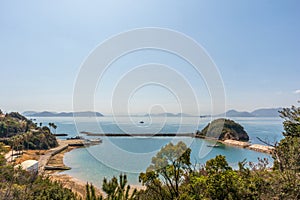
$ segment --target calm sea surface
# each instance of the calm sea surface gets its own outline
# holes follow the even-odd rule
[[[257,158],[267,158],[272,162],[271,157],[266,154],[239,148],[224,146],[213,148],[206,146],[213,142],[199,139],[184,137],[177,138],[167,137],[136,137],[132,138],[126,137],[101,137],[103,143],[85,148],[79,148],[65,154],[64,163],[73,169],[63,172],[81,180],[91,182],[96,186],[100,186],[104,177],[118,176],[121,172],[126,173],[130,184],[138,184],[138,174],[146,169],[151,162],[151,158],[159,151],[161,147],[171,142],[176,143],[179,141],[185,142],[192,150],[191,159],[194,164],[203,164],[208,160],[220,154],[225,155],[231,166],[236,167],[238,162],[245,159],[252,162],[257,162]],[[210,119],[201,119],[194,117],[187,117],[183,118],[177,117],[170,117],[166,118],[158,117],[149,118],[145,117],[119,117],[115,118],[111,117],[100,117],[96,119],[88,118],[76,118],[76,123],[72,117],[65,117],[57,118],[53,117],[49,118],[37,118],[37,122],[43,122],[44,126],[53,121],[58,127],[56,133],[69,133],[68,137],[80,135],[86,138],[93,138],[78,133],[82,131],[113,133],[176,133],[191,133],[206,126]],[[282,120],[279,118],[231,118],[242,125],[248,133],[252,143],[262,143],[256,138],[258,137],[271,143],[278,141],[282,138]],[[142,119],[145,123],[143,124],[139,123]]]

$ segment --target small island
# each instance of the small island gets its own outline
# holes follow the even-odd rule
[[[257,151],[265,153],[272,153],[274,149],[274,147],[262,145],[260,144],[251,144],[247,141],[249,141],[249,137],[243,126],[242,126],[238,123],[232,120],[228,119],[221,118],[215,120],[210,123],[203,129],[201,131],[197,130],[195,136],[197,138],[207,139],[211,140],[215,140],[226,145],[236,146],[239,147],[243,148],[247,148],[251,150]]]
[[[207,125],[204,129],[200,131],[198,130],[196,133],[196,137],[205,138],[213,138],[219,140],[234,140],[246,142],[249,141],[249,137],[247,133],[241,125],[229,119],[220,118],[213,121]]]

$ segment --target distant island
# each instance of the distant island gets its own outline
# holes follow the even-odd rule
[[[239,111],[232,109],[224,113],[216,115],[202,115],[198,116],[201,118],[216,117],[261,117],[279,117],[279,111],[283,109],[281,108],[259,108],[261,109],[257,109],[251,112],[243,111]],[[144,117],[189,117],[195,117],[195,115],[193,115],[185,113],[180,113],[174,114],[176,113],[172,113],[166,112],[168,113],[159,113],[145,114]],[[133,115],[139,117],[144,115]]]
[[[151,117],[149,116],[154,117],[192,117],[194,116],[189,114],[183,113],[175,113],[177,114],[173,113],[154,113],[150,114],[146,114],[143,116],[147,117]]]
[[[30,111],[26,111],[22,113],[22,114],[28,117],[74,117],[72,116],[79,117],[95,117],[93,116],[99,117],[103,117],[104,115],[98,112],[87,111],[81,112],[52,112],[46,111],[40,112]]]
[[[279,111],[283,109],[281,108],[261,108],[255,110],[251,112],[245,111],[239,111],[232,109],[224,113],[216,115],[202,115],[198,116],[201,118],[216,117],[271,117],[279,117]],[[74,117],[72,116],[81,117],[101,117],[105,116],[101,113],[99,112],[88,111],[80,112],[53,112],[45,111],[41,112],[31,111],[26,111],[22,113],[22,114],[28,117]],[[195,115],[184,113],[173,113],[167,112],[165,113],[155,113],[139,114],[135,114],[129,115],[132,117],[197,117],[197,115]],[[117,115],[120,116],[129,116],[127,115]],[[113,116],[111,115],[105,115],[106,116]]]
[[[233,109],[228,111],[225,113],[217,115],[217,116],[236,117],[279,117],[279,111],[283,109],[281,108],[260,108],[262,109],[257,109],[251,112],[243,111],[242,112],[234,110]]]

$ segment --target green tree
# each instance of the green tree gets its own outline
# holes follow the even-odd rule
[[[111,180],[107,180],[105,177],[103,180],[102,189],[107,195],[106,199],[101,196],[102,195],[98,196],[96,195],[94,186],[91,184],[86,183],[86,200],[103,200],[101,199],[109,200],[132,200],[136,198],[137,190],[135,189],[131,191],[131,189],[130,185],[127,185],[127,176],[120,173],[119,180],[114,176]]]
[[[101,196],[97,197],[97,195],[96,195],[94,186],[91,184],[87,183],[86,186],[86,200],[101,200],[104,198]]]
[[[208,195],[211,199],[238,199],[238,189],[237,185],[238,181],[237,173],[234,171],[232,169],[228,164],[225,158],[225,156],[219,155],[215,158],[208,161],[207,162],[205,168],[208,174],[206,181],[206,187]]]
[[[130,189],[130,185],[127,185],[127,177],[124,173],[124,175],[120,174],[119,179],[119,183],[116,177],[114,177],[109,181],[108,182],[106,178],[104,178],[102,187],[103,191],[107,194],[107,200],[130,200],[134,199],[137,191],[136,189],[133,190],[131,195],[129,195]]]
[[[284,108],[281,112],[280,110],[280,115],[284,120],[283,124],[284,128],[283,136],[284,134],[285,138],[280,141],[278,145],[277,144],[273,155],[273,156],[275,160],[275,167],[277,167],[280,171],[291,170],[296,172],[300,172],[300,156],[299,152],[300,146],[300,108],[298,107],[293,106],[290,108]]]
[[[285,121],[283,122],[284,128],[284,130],[283,135],[286,137],[300,137],[300,107],[297,107],[293,106],[290,108],[284,108],[281,112],[280,110],[280,115]]]
[[[51,130],[51,129],[53,125],[54,124],[49,122],[48,124],[49,128],[50,132]]]
[[[276,174],[276,178],[274,178],[272,186],[274,186],[273,189],[275,191],[279,194],[279,198],[290,199],[300,199],[300,156],[299,152],[300,146],[300,108],[293,106],[290,108],[284,108],[281,112],[280,110],[280,115],[284,120],[283,124],[284,128],[284,133],[283,131],[284,138],[275,146],[275,150],[273,154],[274,161],[274,177]]]
[[[53,123],[53,127],[55,131],[56,134],[57,125]]]
[[[186,146],[183,142],[180,142],[175,145],[171,143],[168,144],[159,151],[156,156],[152,158],[152,164],[147,168],[146,173],[140,173],[139,179],[142,184],[147,186],[147,188],[157,194],[157,198],[164,199],[176,199],[180,196],[180,191],[179,186],[183,183],[185,175],[191,170],[190,165],[191,167],[190,157],[191,149]],[[161,181],[160,176],[163,180],[163,184]]]

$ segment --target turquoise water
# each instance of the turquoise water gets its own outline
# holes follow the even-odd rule
[[[84,181],[91,182],[99,187],[104,177],[118,176],[122,172],[127,173],[130,184],[138,184],[138,174],[146,169],[149,165],[153,156],[159,151],[161,147],[171,142],[176,143],[179,141],[183,141],[192,149],[191,160],[194,164],[203,164],[208,160],[220,154],[225,155],[231,166],[236,167],[238,162],[247,159],[247,161],[256,162],[258,157],[263,158],[267,158],[272,162],[270,155],[244,149],[226,146],[222,146],[218,148],[213,148],[206,146],[212,142],[199,139],[185,137],[181,138],[145,137],[132,138],[124,137],[102,137],[103,142],[102,144],[74,150],[65,154],[64,163],[73,169],[62,173],[68,174]],[[209,119],[202,119],[191,117],[187,117],[183,119],[176,117],[170,117],[166,119],[158,117],[150,120],[146,117],[141,120],[146,122],[142,125],[137,123],[142,119],[138,117],[128,118],[123,116],[116,119],[110,117],[101,117],[95,122],[90,118],[81,118],[77,119],[76,128],[73,118],[38,118],[37,122],[43,122],[45,126],[49,122],[54,122],[58,127],[56,133],[67,133],[71,136],[79,135],[77,131],[83,131],[113,133],[155,133],[159,132],[164,133],[180,133],[195,132],[196,129],[201,129],[209,123]],[[279,118],[232,118],[246,128],[252,143],[261,143],[256,137],[259,137],[271,143],[278,141],[282,138],[282,120]]]

